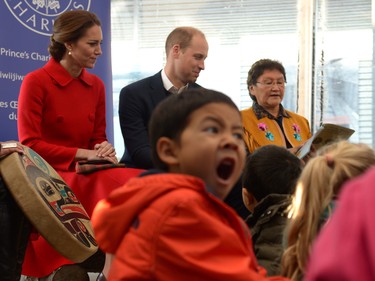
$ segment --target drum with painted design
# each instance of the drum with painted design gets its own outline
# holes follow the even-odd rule
[[[85,260],[96,252],[98,248],[91,225],[90,219],[85,210],[70,188],[58,174],[43,158],[30,148],[23,146],[24,150],[24,155],[15,152],[5,157],[0,160],[0,173],[9,190],[18,204],[30,221],[42,236],[61,254],[73,262],[81,262]]]

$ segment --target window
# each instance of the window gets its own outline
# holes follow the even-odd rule
[[[283,103],[285,108],[298,112],[308,118],[314,131],[323,122],[340,123],[355,129],[354,140],[373,144],[372,98],[373,30],[371,20],[371,0],[352,1],[346,0],[287,0],[283,1],[273,0],[266,1],[244,0],[223,1],[219,0],[125,0],[111,0],[112,26],[112,52],[115,143],[118,156],[122,155],[124,147],[118,119],[118,99],[121,88],[130,83],[153,74],[163,68],[165,60],[164,45],[167,36],[175,27],[186,25],[197,27],[204,32],[209,44],[209,51],[205,69],[201,74],[197,82],[204,87],[221,91],[230,96],[241,109],[251,106],[246,84],[247,73],[252,63],[261,58],[268,58],[280,60],[286,69],[288,82]],[[301,65],[301,43],[306,35],[298,30],[308,28],[306,34],[313,34],[310,48],[312,65],[307,66]],[[306,27],[301,16],[300,3],[311,6],[314,16],[311,26]],[[302,71],[309,72],[312,77],[311,91],[304,91],[298,81]],[[309,96],[308,109],[302,113],[299,104],[299,98]]]
[[[341,124],[349,127],[357,131],[350,140],[366,143],[373,146],[374,142],[373,131],[373,102],[374,96],[372,87],[373,75],[373,29],[371,17],[371,0],[361,0],[353,2],[348,0],[336,1],[319,0],[317,4],[316,11],[317,17],[316,21],[315,66],[316,73],[313,117],[316,127],[322,122]]]
[[[119,127],[118,114],[118,99],[121,88],[132,82],[153,74],[160,70],[164,66],[165,58],[164,46],[166,37],[175,27],[186,25],[197,27],[205,33],[209,46],[209,53],[206,62],[206,68],[201,74],[197,82],[204,87],[221,91],[230,96],[240,108],[245,108],[251,105],[246,84],[247,73],[252,63],[263,57],[267,57],[280,60],[284,65],[287,71],[288,84],[284,102],[285,107],[295,111],[296,105],[296,80],[298,54],[297,19],[297,6],[294,0],[285,1],[269,0],[266,6],[263,1],[219,1],[186,0],[174,1],[135,0],[131,1],[112,0],[111,4],[112,22],[112,44],[113,70],[115,146],[119,156],[123,153],[123,141]]]

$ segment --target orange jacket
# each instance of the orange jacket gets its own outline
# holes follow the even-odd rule
[[[190,176],[179,174],[156,174],[132,179],[124,186],[112,192],[108,199],[101,201],[97,206],[92,217],[92,221],[97,240],[100,246],[105,252],[115,254],[109,275],[107,280],[177,280],[182,281],[201,280],[230,281],[243,280],[285,280],[281,278],[273,278],[267,279],[265,270],[258,265],[252,249],[251,238],[246,226],[234,211],[206,191],[204,183],[200,179]]]
[[[250,153],[262,146],[274,144],[279,146],[286,147],[286,144],[283,132],[276,121],[265,117],[258,120],[252,106],[249,108],[241,111],[244,134],[243,136],[248,149]],[[287,139],[292,146],[295,147],[302,145],[312,136],[309,125],[308,120],[302,116],[287,110],[284,111],[290,116],[288,117],[283,117],[283,128]]]

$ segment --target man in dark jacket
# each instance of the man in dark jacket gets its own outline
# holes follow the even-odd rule
[[[205,66],[204,62],[208,54],[208,44],[204,34],[198,29],[191,27],[178,27],[171,32],[167,38],[165,47],[166,55],[166,64],[164,68],[154,75],[128,85],[121,90],[119,104],[119,112],[120,124],[125,147],[125,152],[120,162],[124,163],[129,167],[148,169],[153,168],[148,135],[148,123],[152,112],[158,103],[163,100],[171,94],[177,94],[188,88],[201,87],[195,83],[201,70],[204,70]]]

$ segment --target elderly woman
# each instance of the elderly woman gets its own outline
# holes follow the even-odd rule
[[[244,130],[244,139],[247,145],[248,150],[250,153],[259,147],[271,144],[288,148],[293,152],[297,151],[300,146],[311,137],[310,127],[307,119],[297,114],[287,110],[281,104],[284,96],[286,79],[285,69],[281,63],[277,61],[268,59],[261,59],[253,64],[248,73],[247,83],[250,97],[254,102],[252,107],[241,111]]]

